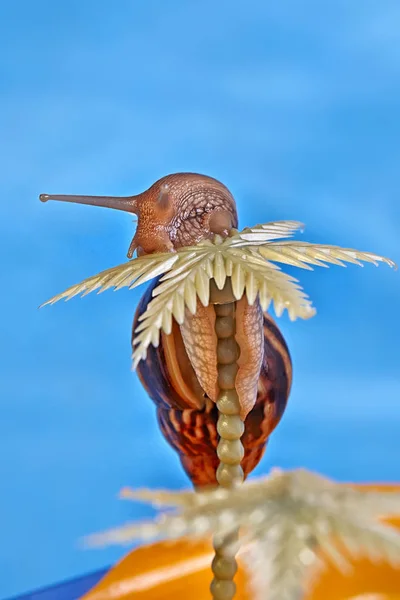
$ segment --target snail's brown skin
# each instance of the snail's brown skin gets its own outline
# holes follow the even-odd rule
[[[216,483],[219,460],[217,450],[219,437],[217,431],[219,382],[222,388],[224,369],[235,391],[240,407],[240,418],[246,423],[242,439],[244,455],[241,465],[245,477],[257,465],[262,456],[269,436],[283,414],[291,387],[291,361],[287,347],[276,325],[270,317],[262,314],[259,305],[249,306],[245,297],[237,302],[229,294],[229,279],[226,288],[217,298],[211,286],[211,306],[203,307],[198,301],[196,316],[188,314],[182,327],[174,322],[172,333],[168,335],[162,333],[159,348],[150,347],[146,359],[138,364],[138,374],[143,385],[157,406],[158,421],[164,436],[179,453],[183,466],[194,484],[198,486]],[[220,182],[208,176],[190,173],[180,173],[163,177],[142,194],[123,198],[83,196],[51,196],[42,194],[41,201],[58,200],[114,208],[138,215],[137,229],[129,248],[128,257],[132,257],[136,249],[138,255],[169,251],[195,244],[216,234],[226,236],[238,223],[235,201],[228,189]],[[235,315],[235,333],[224,336],[224,317],[218,317],[215,304],[229,303]],[[141,314],[146,310],[157,281],[148,287],[135,314],[134,329]],[[239,350],[237,359],[228,356],[234,346]]]

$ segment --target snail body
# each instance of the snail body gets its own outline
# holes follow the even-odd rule
[[[291,387],[291,359],[285,342],[273,319],[262,312],[258,299],[251,306],[244,295],[239,301],[233,297],[229,277],[222,291],[211,283],[211,304],[205,307],[197,300],[195,315],[186,310],[184,324],[173,322],[171,334],[162,333],[158,348],[149,347],[146,358],[137,365],[140,381],[156,405],[159,426],[168,443],[178,452],[183,466],[195,486],[215,484],[222,452],[226,454],[226,459],[242,469],[244,478],[257,465],[263,454],[269,436],[283,414]],[[208,176],[192,173],[177,173],[161,178],[143,193],[129,197],[61,196],[40,195],[42,201],[57,200],[113,208],[138,215],[137,229],[128,250],[129,259],[137,252],[138,256],[161,252],[172,252],[218,235],[225,237],[238,226],[236,203],[230,191],[220,182]],[[236,395],[236,426],[228,411],[218,422],[218,403],[221,399],[221,390]],[[146,290],[136,311],[133,330],[147,308],[159,280],[155,279]],[[228,436],[225,445],[218,446],[223,434]],[[235,449],[235,458],[229,454]]]

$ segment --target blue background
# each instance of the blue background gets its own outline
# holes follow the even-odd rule
[[[400,6],[397,0],[284,1],[279,2],[207,0],[88,1],[4,0],[0,3],[1,316],[0,485],[0,597],[5,597],[102,567],[123,555],[124,549],[82,551],[77,542],[86,534],[151,514],[148,508],[118,501],[117,492],[123,486],[180,488],[188,485],[177,458],[158,433],[153,407],[130,370],[130,326],[141,290],[96,295],[37,311],[38,304],[83,278],[123,261],[134,230],[130,215],[90,207],[38,202],[39,192],[129,195],[140,192],[166,173],[189,170],[206,173],[225,182],[237,199],[241,225],[287,218],[306,222],[305,240],[337,244],[378,252],[400,261],[400,143]],[[293,355],[295,376],[290,405],[256,474],[266,473],[273,464],[287,468],[305,466],[342,480],[400,480],[399,275],[386,267],[352,267],[298,273],[319,311],[312,321],[290,323],[286,315],[279,321]]]

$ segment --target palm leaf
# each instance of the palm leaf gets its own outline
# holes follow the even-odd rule
[[[285,242],[275,242],[256,248],[259,254],[268,260],[289,264],[293,264],[291,260],[297,260],[300,264],[296,265],[307,269],[309,264],[320,266],[327,266],[325,263],[335,264],[341,266],[346,266],[343,261],[363,266],[361,261],[373,263],[376,267],[381,262],[386,264],[393,268],[397,268],[395,262],[387,258],[371,253],[329,245],[314,244],[306,242],[291,241]]]
[[[125,287],[133,288],[152,279],[157,276],[168,271],[171,267],[178,259],[178,255],[174,253],[162,253],[158,254],[146,255],[128,262],[106,270],[86,279],[80,283],[72,286],[63,292],[53,297],[41,305],[41,307],[55,303],[63,299],[68,300],[80,294],[84,296],[96,290],[100,292],[113,288],[118,289]]]
[[[304,229],[304,224],[296,221],[278,221],[276,222],[272,222],[265,224],[256,225],[255,227],[248,227],[230,238],[231,242],[236,245],[240,245],[243,241],[257,244],[261,242],[266,242],[275,239],[290,237],[298,230],[303,231]]]
[[[133,354],[133,369],[137,366],[140,360],[145,358],[149,344],[157,347],[161,329],[167,334],[171,333],[173,316],[179,325],[184,322],[185,314],[185,305],[193,314],[196,310],[197,300],[196,296],[198,296],[203,305],[207,306],[209,302],[210,290],[209,282],[211,278],[209,270],[209,264],[213,257],[211,252],[206,250],[197,257],[196,263],[192,259],[186,269],[180,260],[175,263],[178,275],[174,277],[175,270],[173,266],[168,274],[161,278],[159,286],[155,288],[152,299],[148,305],[147,309],[140,318],[140,322],[135,331],[133,343],[135,347]]]

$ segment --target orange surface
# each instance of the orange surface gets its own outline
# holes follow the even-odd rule
[[[210,566],[213,556],[213,551],[211,543],[207,541],[194,542],[183,540],[176,542],[162,542],[139,548],[131,552],[108,573],[87,595],[83,596],[83,600],[104,600],[112,598],[117,598],[141,600],[184,599],[189,598],[193,600],[208,599],[210,595],[209,590],[211,570]],[[241,591],[245,588],[244,574],[241,570],[236,577],[236,582],[238,587],[237,600],[248,600],[248,596]]]
[[[82,600],[104,600],[122,598],[126,600],[187,600],[204,600],[210,598],[209,587],[211,576],[210,565],[213,554],[211,543],[207,541],[194,542],[186,540],[175,542],[161,542],[135,549],[112,568],[109,572]],[[400,569],[395,569],[386,563],[376,564],[364,560],[351,561],[354,568],[350,575],[344,575],[329,565],[317,576],[313,589],[309,591],[303,600],[366,600],[400,600]],[[246,573],[240,567],[236,579],[238,600],[251,600]],[[363,485],[364,489],[400,490],[400,486],[379,485]],[[389,523],[400,529],[400,517],[384,519]]]

